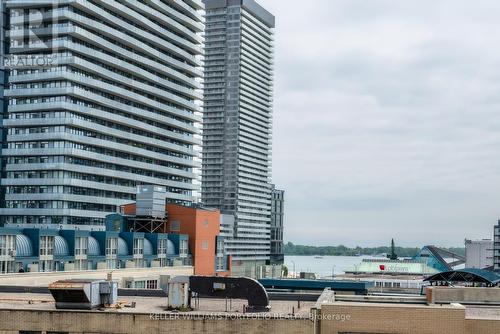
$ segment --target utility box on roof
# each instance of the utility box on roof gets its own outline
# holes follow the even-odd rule
[[[136,202],[136,217],[142,217],[165,218],[166,214],[165,212],[166,192],[166,188],[162,186],[152,185],[137,185]]]
[[[172,309],[177,309],[190,306],[189,285],[189,277],[185,276],[179,276],[171,279],[168,284],[168,307]]]

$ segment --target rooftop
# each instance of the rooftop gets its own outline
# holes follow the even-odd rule
[[[57,310],[63,312],[73,311],[78,312],[106,312],[140,314],[179,314],[179,312],[167,311],[167,298],[155,297],[133,297],[119,296],[118,300],[119,308],[105,308],[90,310]],[[52,311],[56,310],[54,301],[50,294],[45,294],[25,293],[21,294],[5,293],[0,293],[0,309],[33,310],[48,311]],[[218,313],[239,314],[243,313],[243,306],[249,303],[245,300],[239,299],[227,300],[227,313],[226,311],[226,299],[204,298],[200,298],[197,310],[186,312],[182,314],[203,315]],[[261,312],[274,317],[281,316],[289,316],[293,314],[297,317],[308,318],[310,309],[314,306],[315,302],[300,302],[300,309],[297,301],[270,301],[271,308],[269,312]],[[134,308],[125,306],[126,305],[132,305],[132,301],[136,303]]]
[[[227,302],[227,312],[226,310],[226,299],[204,298],[199,299],[198,309],[188,312],[167,311],[167,298],[153,297],[133,297],[119,296],[118,301],[119,308],[103,308],[91,310],[56,310],[53,298],[48,294],[22,293],[24,294],[0,293],[0,309],[69,312],[121,313],[154,315],[159,317],[184,315],[189,316],[198,316],[218,314],[243,314],[243,306],[248,304],[246,300],[236,299]],[[434,304],[430,305],[424,304],[383,303],[371,302],[341,301],[327,301],[328,304],[343,306],[379,306],[384,307],[407,308],[440,309],[444,308],[453,309],[465,309],[466,319],[500,320],[500,306],[489,305],[485,306],[450,304]],[[275,318],[283,317],[308,318],[311,308],[315,307],[315,302],[300,302],[300,308],[297,301],[279,301],[271,300],[270,304],[271,308],[269,312],[261,312],[260,315],[268,315]],[[135,307],[129,306],[135,301]]]

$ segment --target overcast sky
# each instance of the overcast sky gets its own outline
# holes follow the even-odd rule
[[[314,0],[304,1],[258,0],[277,17],[273,158],[273,181],[286,191],[285,240],[303,244],[364,246],[388,244],[393,236],[399,245],[416,246],[431,244],[446,246],[462,246],[464,238],[492,238],[493,226],[500,215],[500,20],[500,2],[496,1],[422,0],[417,1],[377,0]]]

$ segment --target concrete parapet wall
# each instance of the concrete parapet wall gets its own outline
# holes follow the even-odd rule
[[[316,319],[316,333],[321,334],[326,333],[330,334],[343,333],[363,333],[436,334],[466,334],[465,321],[465,308],[460,305],[434,306],[420,305],[409,305],[387,304],[367,303],[335,302],[330,304],[322,304]]]
[[[313,322],[308,319],[300,319],[292,320],[269,318],[271,319],[247,319],[241,318],[229,319],[182,319],[183,314],[173,314],[172,318],[158,317],[148,314],[133,314],[129,313],[68,311],[12,310],[0,310],[0,333],[17,333],[21,330],[30,331],[57,331],[73,333],[105,333],[109,334],[148,333],[174,333],[178,334],[191,333],[216,333],[221,334],[230,333],[267,334],[272,333],[305,334],[313,333]]]
[[[439,306],[341,302],[321,303],[321,308],[313,311],[314,317],[303,316],[296,318],[266,316],[257,314],[195,312],[185,313],[165,313],[162,308],[152,307],[153,313],[137,312],[131,309],[92,311],[42,309],[43,305],[37,308],[27,309],[33,305],[15,309],[0,309],[0,334],[24,331],[84,333],[124,334],[133,333],[174,333],[178,334],[197,333],[215,333],[219,334],[234,333],[264,334],[275,333],[300,334],[331,334],[350,333],[405,334],[497,334],[500,327],[500,319],[466,317],[466,308],[457,304]],[[485,316],[482,308],[476,311]],[[491,314],[498,314],[494,308]]]
[[[498,334],[500,330],[500,320],[477,319],[466,319],[466,334]]]
[[[500,304],[500,289],[498,288],[461,287],[427,287],[427,298],[430,303],[439,304],[451,303],[455,302],[459,303],[482,304]]]

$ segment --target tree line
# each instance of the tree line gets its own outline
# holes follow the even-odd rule
[[[391,246],[367,247],[361,247],[359,246],[352,248],[343,245],[335,246],[318,246],[296,245],[291,242],[284,244],[284,255],[300,255],[323,256],[345,256],[368,255],[390,254],[391,250]],[[422,249],[418,247],[400,247],[396,246],[395,249],[396,254],[400,257],[413,257]],[[465,248],[455,247],[448,248],[440,247],[442,248],[460,255],[465,255]]]

